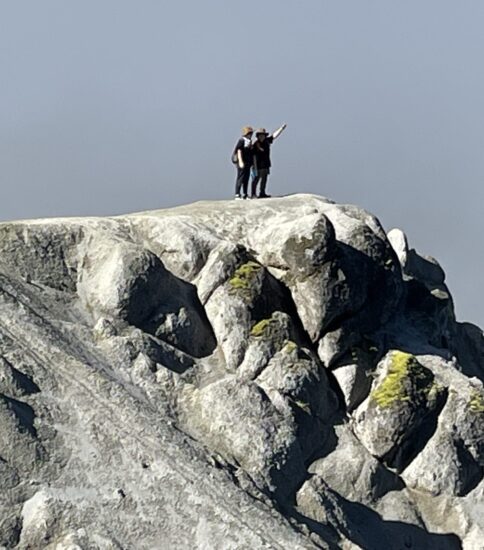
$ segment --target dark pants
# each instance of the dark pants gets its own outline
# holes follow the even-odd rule
[[[266,193],[266,189],[267,181],[269,173],[269,169],[262,169],[257,171],[255,177],[252,181],[252,188],[251,192],[253,196],[257,195],[257,186],[260,180],[260,192],[259,196],[264,196]]]
[[[251,168],[247,166],[241,168],[237,165],[237,170],[236,189],[235,191],[237,195],[239,195],[242,187],[244,197],[248,192],[248,185],[250,176],[250,172]]]

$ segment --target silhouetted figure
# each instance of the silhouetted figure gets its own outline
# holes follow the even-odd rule
[[[260,189],[259,198],[266,198],[271,196],[266,194],[266,190],[267,180],[270,173],[271,164],[270,155],[270,149],[273,142],[283,131],[287,125],[283,124],[280,128],[275,131],[272,135],[268,134],[264,128],[257,130],[256,135],[256,139],[252,147],[254,170],[255,168],[255,176],[252,182],[251,198],[257,198],[257,187],[260,180]]]
[[[233,156],[233,160],[237,167],[237,174],[235,194],[235,199],[241,199],[241,188],[244,200],[248,198],[248,186],[253,159],[252,139],[253,129],[249,126],[247,126],[242,129],[242,136],[236,144]]]

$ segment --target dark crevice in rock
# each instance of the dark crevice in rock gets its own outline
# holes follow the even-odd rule
[[[403,295],[400,271],[396,272],[397,261],[394,254],[391,250],[392,262],[389,269],[379,263],[376,259],[345,243],[337,242],[339,261],[353,295],[348,295],[348,308],[344,311],[329,317],[322,329],[319,338],[323,337],[326,333],[331,332],[349,323],[353,326],[357,326],[365,332],[374,332],[398,310]],[[380,251],[381,258],[387,257],[384,251]],[[382,241],[380,246],[383,250],[385,245]]]
[[[7,406],[14,414],[18,422],[20,429],[28,433],[34,437],[37,437],[37,431],[34,425],[36,415],[32,407],[25,403],[1,394],[0,393],[0,398],[5,401]]]
[[[469,377],[476,377],[484,382],[484,333],[479,327],[470,323],[456,323],[455,332],[454,336],[450,344],[450,348],[458,360],[462,373]]]
[[[412,337],[399,339],[389,335],[386,335],[387,341],[385,353],[392,349],[397,349],[415,356],[424,355],[435,355],[447,361],[452,360],[452,355],[449,350],[441,347],[437,347],[424,340],[417,339]],[[404,332],[405,328],[402,323],[402,333]]]
[[[299,512],[296,508],[282,510],[282,513],[289,519],[300,525],[306,526],[310,531],[320,536],[324,542],[320,546],[316,541],[312,541],[318,548],[322,548],[330,550],[341,550],[340,537],[336,528],[329,524],[323,524],[312,519]]]
[[[353,320],[359,313],[363,311],[365,307],[365,302],[360,308],[353,310],[348,310],[343,313],[339,315],[334,317],[321,331],[316,340],[323,338],[327,334],[336,330],[340,329],[344,325]]]
[[[13,380],[19,390],[23,393],[27,395],[34,394],[40,392],[40,389],[34,381],[28,376],[17,369],[5,358],[0,357],[0,369],[2,366],[2,361],[4,367],[10,371]]]
[[[296,431],[296,435],[302,449],[304,460],[304,465],[306,469],[316,460],[325,456],[335,449],[338,441],[336,435],[333,422],[326,424],[320,419],[308,413],[293,403],[291,403],[295,421],[297,427]]]
[[[447,389],[443,389],[441,393],[439,394],[435,408],[427,412],[417,424],[416,423],[402,441],[381,458],[381,461],[393,468],[400,473],[409,465],[424,448],[435,432],[437,428],[439,416],[447,401],[448,395]]]
[[[346,403],[344,395],[342,390],[333,372],[329,369],[325,369],[326,375],[329,385],[331,389],[335,395],[338,403],[338,409],[341,413],[345,415],[347,414]]]
[[[484,467],[477,463],[467,448],[462,440],[455,441],[458,460],[461,466],[460,471],[461,477],[458,489],[456,493],[459,496],[465,496],[474,489],[475,489],[482,479],[484,474]]]
[[[13,549],[19,544],[22,531],[22,519],[21,515],[16,516],[12,516],[8,515],[8,516],[0,518],[0,544],[4,546],[1,547],[8,549]]]
[[[195,357],[205,357],[212,354],[217,344],[213,329],[203,306],[200,301],[195,286],[169,273],[171,291],[165,293],[162,302],[146,319],[135,325],[143,331],[160,339]]]
[[[278,281],[281,291],[282,297],[282,301],[284,305],[284,309],[290,317],[294,325],[299,336],[300,342],[302,346],[312,350],[317,357],[317,349],[311,339],[302,322],[291,292],[288,286],[283,281]]]
[[[419,333],[421,339],[438,348],[448,348],[450,343],[454,340],[453,334],[456,327],[453,302],[446,286],[444,285],[433,286],[423,281],[415,279],[405,281],[406,298],[402,310],[406,318],[410,320]]]
[[[320,449],[319,452],[315,452],[310,456],[306,462],[306,466],[307,468],[314,462],[319,459],[326,457],[336,449],[338,445],[338,438],[334,427],[345,422],[343,421],[345,420],[339,419],[332,424],[331,429],[328,430],[326,440],[325,438],[324,443]],[[307,478],[311,475],[307,472],[306,472]]]

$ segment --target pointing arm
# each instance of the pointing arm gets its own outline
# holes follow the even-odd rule
[[[282,126],[275,131],[274,131],[272,135],[273,139],[274,139],[278,138],[283,131],[284,131],[287,126],[288,125],[284,123]]]

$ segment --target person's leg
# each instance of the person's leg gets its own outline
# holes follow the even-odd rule
[[[264,170],[260,176],[261,181],[260,186],[260,192],[259,197],[264,197],[268,196],[266,193],[266,187],[269,173],[268,170]]]
[[[260,180],[260,177],[256,171],[256,174],[253,180],[252,181],[251,192],[251,196],[253,197],[257,197],[257,186]]]
[[[243,183],[243,178],[244,170],[237,166],[237,173],[236,182],[235,193],[236,197],[240,195],[241,187]]]
[[[245,169],[244,167],[244,173],[242,183],[243,192],[244,198],[247,198],[248,191],[248,187],[250,176],[250,167],[246,167]]]

